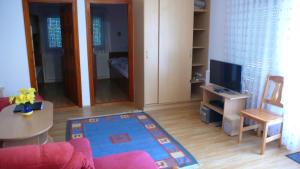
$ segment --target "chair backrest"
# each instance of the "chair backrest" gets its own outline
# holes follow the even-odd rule
[[[281,103],[283,84],[284,86],[284,78],[281,76],[274,76],[268,75],[265,85],[265,86],[261,102],[260,107],[260,109],[262,109],[264,108],[266,104],[268,104],[282,108],[283,108],[283,104]],[[270,96],[268,95],[271,88],[271,84],[273,81],[274,85],[273,91],[272,91]]]

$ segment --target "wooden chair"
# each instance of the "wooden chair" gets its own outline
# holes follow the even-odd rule
[[[242,135],[244,131],[248,131],[250,130],[257,129],[257,134],[259,137],[261,133],[260,126],[262,124],[263,134],[261,142],[261,149],[259,153],[264,154],[266,143],[279,139],[279,146],[281,146],[282,132],[283,120],[282,116],[276,115],[272,112],[265,109],[265,107],[267,104],[282,108],[283,108],[283,104],[281,102],[282,93],[284,78],[280,76],[268,76],[266,82],[262,99],[259,109],[252,109],[242,110],[240,116],[240,126],[239,139],[239,143],[241,143],[242,139]],[[269,137],[267,135],[269,126],[275,125],[276,124],[281,124],[279,134]],[[255,121],[257,124],[249,126],[244,127],[244,118],[248,118]],[[274,82],[275,86],[273,90],[270,98],[266,98],[268,97],[268,93],[270,89],[270,82]]]

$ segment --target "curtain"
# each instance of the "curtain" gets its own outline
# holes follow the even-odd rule
[[[296,49],[300,42],[300,38],[295,35],[299,33],[299,26],[296,20],[299,19],[299,1],[295,0],[226,0],[226,13],[224,46],[226,61],[233,63],[239,64],[243,66],[242,79],[242,91],[248,93],[252,96],[248,99],[247,108],[257,108],[260,102],[266,78],[268,74],[281,75],[285,77],[285,84],[283,94],[284,109],[282,110],[271,108],[279,114],[284,113],[284,143],[290,149],[300,147],[300,111],[298,114],[296,105],[297,97],[296,93],[297,79],[296,71],[300,72],[297,60],[299,60],[299,53]],[[278,126],[270,129],[269,135],[278,132]]]
[[[105,40],[104,25],[104,21],[103,16],[93,16],[92,19],[93,38],[93,46],[103,50],[105,47]]]
[[[284,114],[283,139],[283,143],[287,146],[288,149],[300,149],[300,121],[299,100],[300,92],[299,88],[300,84],[300,75],[299,77],[300,67],[299,65],[300,61],[300,24],[299,20],[300,14],[300,0],[289,0],[293,2],[283,4],[285,9],[279,19],[280,25],[284,25],[279,29],[280,36],[281,35],[278,39],[278,43],[280,46],[277,51],[280,62],[280,70],[283,74],[285,78],[284,90],[283,94]]]

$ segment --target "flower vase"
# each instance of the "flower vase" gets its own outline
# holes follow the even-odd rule
[[[27,103],[23,105],[22,115],[27,115],[25,116],[30,115],[34,112],[33,111],[31,105],[32,104]]]

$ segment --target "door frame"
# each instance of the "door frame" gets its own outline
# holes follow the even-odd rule
[[[91,4],[127,4],[128,8],[128,76],[129,88],[128,92],[129,100],[132,101],[134,100],[134,63],[133,42],[133,15],[132,0],[85,0],[86,12],[86,25],[87,39],[88,57],[89,75],[90,93],[90,97],[91,105],[95,105],[95,93],[94,95],[95,89],[94,85],[93,72],[94,74],[93,65],[93,50],[92,41],[91,20]]]
[[[74,35],[74,47],[76,75],[76,79],[78,98],[78,103],[75,103],[79,106],[82,107],[82,96],[80,67],[80,63],[79,44],[78,29],[77,4],[77,0],[22,0],[23,8],[24,21],[25,33],[27,49],[28,61],[29,70],[31,87],[38,89],[37,82],[37,80],[35,70],[35,62],[34,58],[32,40],[30,24],[30,11],[29,7],[30,3],[52,4],[71,4],[72,6],[73,26],[74,32],[73,37]]]

